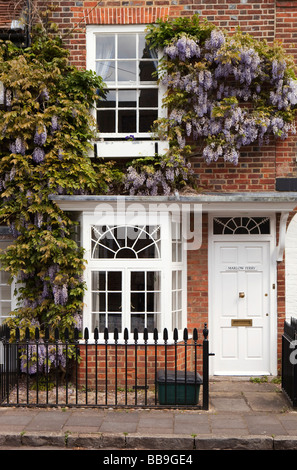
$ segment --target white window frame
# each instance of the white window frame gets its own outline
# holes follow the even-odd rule
[[[3,314],[2,309],[2,305],[5,304],[10,304],[10,311],[13,311],[16,307],[16,300],[14,296],[14,291],[16,287],[16,283],[14,279],[10,285],[8,282],[3,282],[0,275],[0,289],[1,287],[0,294],[0,325],[11,315],[7,314]],[[12,244],[13,240],[8,240],[2,239],[4,240],[0,240],[1,244],[1,249],[5,249],[10,245]],[[3,288],[10,291],[10,298],[2,298],[2,288]],[[0,267],[0,272],[1,270],[1,265]]]
[[[169,147],[168,142],[164,141],[152,140],[153,135],[149,132],[145,133],[133,133],[136,140],[132,141],[126,140],[127,135],[123,133],[102,133],[98,132],[95,144],[98,156],[105,158],[113,158],[122,157],[131,158],[149,156],[153,156],[157,153],[165,153]],[[92,25],[86,27],[87,69],[96,71],[96,34],[130,34],[145,33],[146,25],[106,25],[102,26]],[[158,88],[158,118],[166,117],[166,111],[163,105],[163,98],[165,91],[165,87],[155,82],[146,82],[143,84],[137,84],[134,82],[113,83],[109,85],[108,81],[106,85],[112,89],[133,89]],[[96,109],[92,110],[96,121]],[[158,60],[161,58],[161,53],[159,52]]]
[[[151,271],[160,272],[161,289],[160,310],[160,315],[158,325],[158,331],[162,336],[164,328],[168,329],[169,337],[173,337],[173,317],[176,312],[176,310],[173,315],[173,305],[172,301],[173,297],[177,293],[173,290],[172,281],[172,272],[177,271],[182,271],[182,280],[181,291],[182,295],[181,314],[181,319],[178,330],[181,338],[183,329],[188,325],[186,324],[187,318],[186,310],[187,302],[187,286],[186,250],[183,250],[181,259],[176,261],[172,260],[172,249],[171,214],[166,212],[156,215],[155,225],[160,225],[161,229],[161,256],[158,258],[136,259],[94,259],[91,255],[92,251],[91,240],[91,229],[92,225],[101,225],[105,224],[114,225],[121,225],[125,223],[125,216],[122,217],[117,213],[117,223],[113,222],[114,214],[107,214],[99,221],[95,219],[94,214],[83,214],[83,243],[85,250],[85,258],[87,262],[85,273],[85,279],[87,288],[84,300],[83,327],[89,329],[91,339],[93,335],[92,316],[92,271],[122,271],[122,281],[127,284],[122,285],[122,289],[130,290],[129,281],[131,271],[139,271],[144,272]],[[122,333],[119,335],[122,340],[124,329],[128,327],[129,335],[129,340],[133,343],[133,332],[130,331],[130,317],[127,304],[122,311]],[[141,215],[134,218],[134,225],[154,225],[154,220],[150,217],[149,224]],[[149,339],[153,340],[153,333],[149,333]],[[139,331],[139,337],[142,338],[143,331]],[[129,294],[126,294],[126,303]],[[126,225],[132,225],[128,221]],[[113,330],[109,333],[113,334]]]

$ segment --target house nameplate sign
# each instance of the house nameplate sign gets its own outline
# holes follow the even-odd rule
[[[228,266],[227,269],[229,271],[257,271],[257,266],[243,266],[235,265],[233,266]]]
[[[252,326],[253,322],[252,319],[232,319],[231,322],[231,326],[239,327],[240,326],[244,326],[249,327],[247,326]]]

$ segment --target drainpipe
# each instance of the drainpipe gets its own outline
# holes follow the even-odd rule
[[[29,47],[31,44],[31,24],[32,20],[31,13],[31,5],[30,0],[27,0],[27,18],[26,35],[26,47]]]

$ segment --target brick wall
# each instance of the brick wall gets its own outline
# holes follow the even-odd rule
[[[89,389],[94,389],[96,385],[96,377],[98,389],[104,390],[106,384],[111,391],[116,387],[125,388],[127,380],[127,388],[132,389],[136,382],[138,386],[155,385],[155,379],[157,371],[165,370],[170,371],[178,370],[185,371],[185,365],[187,365],[187,371],[195,370],[194,368],[195,348],[190,346],[192,344],[190,340],[186,350],[183,342],[178,344],[176,349],[174,345],[163,346],[162,341],[160,336],[160,342],[157,348],[157,353],[154,345],[148,345],[146,352],[144,346],[138,344],[136,350],[135,345],[131,344],[127,348],[123,345],[118,345],[116,350],[112,337],[106,352],[105,345],[88,345],[87,350],[85,345],[80,346],[80,355],[81,359],[77,377],[72,378],[81,386],[85,386],[86,382]],[[197,347],[197,370],[202,376],[202,349]],[[97,360],[97,376],[96,373],[96,358]],[[202,342],[202,338],[199,338],[199,342]]]

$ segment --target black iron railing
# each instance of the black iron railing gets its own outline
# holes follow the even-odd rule
[[[161,336],[156,329],[151,337],[146,330],[140,334],[136,328],[130,339],[126,329],[121,337],[116,329],[111,334],[107,329],[101,334],[95,329],[91,338],[87,328],[81,338],[77,329],[71,332],[67,329],[62,332],[57,329],[53,331],[53,338],[48,328],[42,332],[36,327],[34,338],[30,337],[29,328],[22,339],[19,329],[12,331],[5,327],[0,328],[0,364],[1,406],[55,406],[162,407],[179,407],[209,409],[209,355],[208,330],[205,324],[202,334],[202,341],[198,342],[198,332],[195,328],[190,335],[188,329],[183,330],[183,337],[179,339],[177,329],[170,340],[166,328]]]
[[[297,320],[292,317],[290,323],[286,321],[284,323],[284,332],[282,336],[282,389],[291,403],[293,407],[297,407]]]

